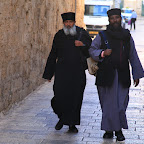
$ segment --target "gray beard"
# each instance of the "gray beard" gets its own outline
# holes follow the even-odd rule
[[[75,25],[71,28],[70,29],[64,26],[63,28],[65,35],[69,35],[73,36],[77,34],[76,30],[76,26]]]

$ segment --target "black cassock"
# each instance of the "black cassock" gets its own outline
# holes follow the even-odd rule
[[[91,43],[91,39],[87,32],[83,29],[78,27],[76,27],[77,32],[77,36],[66,35],[68,36],[65,35],[63,30],[59,30],[54,37],[52,49],[48,58],[43,76],[43,78],[48,79],[50,80],[54,75],[54,84],[53,88],[54,92],[54,96],[52,99],[51,104],[54,111],[63,122],[66,125],[79,125],[80,123],[80,112],[83,98],[83,94],[85,87],[86,83],[86,79],[85,70],[87,68],[86,59],[89,56],[88,51],[89,46],[90,47]],[[75,45],[75,40],[79,40],[83,42],[85,46],[77,47]]]

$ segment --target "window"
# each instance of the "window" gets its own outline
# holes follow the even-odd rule
[[[122,13],[132,13],[132,10],[131,10],[125,9],[127,10],[122,10]]]
[[[110,8],[110,6],[100,5],[85,5],[85,15],[90,16],[107,16],[107,12]]]

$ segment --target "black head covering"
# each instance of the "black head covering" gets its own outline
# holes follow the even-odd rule
[[[61,16],[63,20],[63,22],[67,20],[71,20],[75,21],[75,13],[71,12],[69,12],[61,14]]]
[[[109,17],[113,15],[117,15],[121,16],[121,9],[117,8],[114,8],[107,11],[108,18]]]

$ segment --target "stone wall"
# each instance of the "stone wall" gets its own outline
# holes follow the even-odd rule
[[[82,8],[75,6],[75,1],[79,6],[84,3],[84,0],[76,0],[78,1],[72,0],[1,0],[0,3],[0,111],[11,108],[12,105],[20,101],[26,97],[30,93],[34,90],[41,84],[45,81],[41,78],[43,73],[46,61],[47,58],[51,49],[52,42],[54,35],[62,26],[62,22],[60,14],[64,12],[71,11],[75,12],[75,8],[77,8],[77,25],[82,26],[83,24],[83,5]]]

